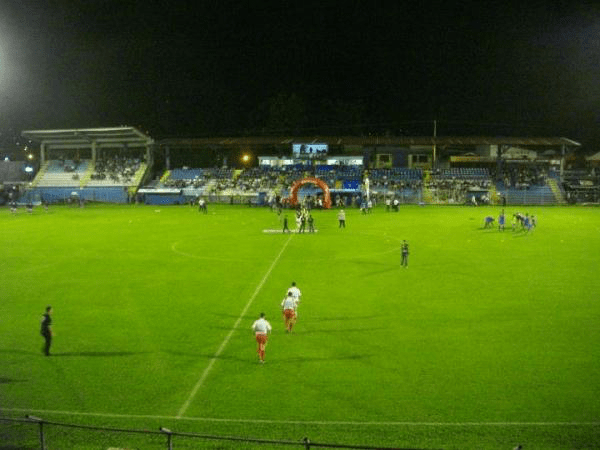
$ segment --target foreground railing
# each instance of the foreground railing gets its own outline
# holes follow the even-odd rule
[[[306,449],[327,448],[348,449],[417,450],[404,448],[326,443],[312,441],[307,437],[297,441],[258,439],[243,437],[200,434],[174,431],[161,426],[158,430],[140,430],[71,424],[51,421],[38,417],[29,415],[24,418],[0,418],[0,423],[6,424],[6,428],[0,428],[0,442],[8,448],[39,448],[43,450],[59,448],[75,448],[123,450],[134,445],[149,450],[158,449],[197,449],[199,445],[204,445],[199,441],[219,441],[224,448],[265,448],[286,446]]]

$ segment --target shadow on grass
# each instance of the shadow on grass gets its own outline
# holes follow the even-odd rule
[[[311,330],[295,331],[291,334],[303,335],[308,334],[318,334],[323,333],[327,334],[334,333],[342,333],[363,332],[367,332],[388,329],[384,327],[373,327],[371,328],[357,328],[335,329],[325,329]]]
[[[380,270],[374,270],[366,272],[361,275],[366,277],[385,273],[395,271],[400,268],[400,254],[398,251],[397,258],[398,264],[391,264],[386,261],[358,260],[360,259],[352,260],[351,262],[358,264],[362,267],[369,266],[373,266],[374,269],[380,266]]]
[[[379,266],[389,266],[389,263],[385,261],[379,260],[354,259],[350,259],[349,262],[355,263],[360,265],[362,267],[366,265]],[[400,254],[400,250],[396,253]]]
[[[206,328],[214,330],[216,330],[231,331],[233,327],[231,326],[207,326]],[[239,326],[234,329],[238,330],[245,329],[247,328],[244,326],[239,325]]]
[[[150,353],[148,352],[137,352],[115,351],[111,352],[91,351],[86,351],[82,352],[74,352],[52,353],[52,357],[120,357],[140,355]]]
[[[219,317],[237,319],[241,317],[238,315],[228,314],[218,313],[214,313],[211,315]],[[247,315],[242,316],[242,319],[251,319],[255,320],[257,318],[253,315],[249,315],[245,314]]]
[[[24,350],[12,349],[0,349],[0,353],[10,353],[14,354],[33,355],[38,355],[42,353],[40,352],[36,352]]]
[[[384,317],[389,317],[388,315],[380,314],[379,315],[359,316],[350,316],[328,317],[310,318],[303,322],[310,323],[316,322],[335,321],[339,321],[362,320],[367,320],[379,318]]]
[[[333,361],[356,360],[360,360],[370,358],[370,355],[345,355],[347,356],[319,357],[302,356],[285,358],[277,358],[277,363],[282,364],[288,363],[307,362]],[[255,360],[251,360],[246,356],[242,357],[226,354],[228,355],[222,354],[218,356],[207,354],[196,354],[181,352],[177,352],[167,351],[168,354],[179,356],[192,356],[199,359],[213,359],[221,361],[233,361],[247,363]]]
[[[376,275],[380,275],[389,272],[395,272],[402,268],[401,267],[399,263],[396,265],[388,266],[388,268],[380,270],[369,272],[362,274],[363,277],[367,277]]]
[[[0,377],[0,384],[7,384],[23,382],[27,382],[30,380],[26,380],[18,379],[20,380],[15,379],[7,378]]]
[[[131,356],[145,354],[150,352],[135,352],[115,351],[111,352],[91,351],[84,351],[82,352],[64,352],[60,353],[52,352],[50,357],[102,357]],[[7,353],[29,355],[36,355],[34,356],[42,355],[42,351],[37,352],[29,351],[24,350],[0,349],[0,353]]]
[[[213,354],[199,353],[182,352],[176,351],[162,351],[165,353],[174,356],[182,357],[181,356],[194,358],[199,359],[206,359],[210,360],[211,359],[227,361],[243,361],[241,362],[247,361],[247,358],[242,358],[235,356],[230,355],[226,355],[220,354],[222,355],[217,356]]]
[[[370,355],[362,355],[354,354],[355,355],[316,357],[303,356],[284,358],[286,357],[274,359],[268,362],[272,365],[292,363],[322,362],[339,361],[361,360],[370,358]]]

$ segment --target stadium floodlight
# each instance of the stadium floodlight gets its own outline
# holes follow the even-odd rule
[[[252,162],[253,157],[252,154],[248,153],[244,153],[241,157],[241,161],[244,166],[244,167],[248,167]]]

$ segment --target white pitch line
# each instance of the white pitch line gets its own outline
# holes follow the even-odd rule
[[[215,418],[205,417],[186,417],[155,415],[118,414],[47,410],[12,408],[0,408],[0,412],[10,412],[63,415],[113,418],[122,419],[174,420],[193,421],[197,422],[270,424],[293,425],[343,426],[391,426],[458,427],[537,427],[564,426],[600,426],[600,422],[418,422],[384,421],[380,422],[372,421],[310,421],[288,420],[248,419]]]
[[[254,300],[258,294],[289,243],[293,235],[290,235],[279,253],[260,282],[238,318],[233,326],[233,327],[219,347],[200,377],[190,394],[180,409],[176,417],[178,419],[182,417],[191,403],[196,394],[203,384],[214,364],[216,360],[220,355],[224,349]]]

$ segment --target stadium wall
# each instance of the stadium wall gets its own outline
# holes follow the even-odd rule
[[[28,191],[21,197],[20,202],[25,202],[30,201],[37,202],[46,201],[50,203],[61,203],[66,202],[71,198],[73,193],[76,192],[80,199],[87,201],[110,203],[129,203],[129,197],[127,188],[121,187],[76,188],[72,187],[45,187],[41,188],[37,188]]]
[[[180,194],[144,194],[144,203],[148,205],[172,205],[185,204],[187,201],[185,196]]]

